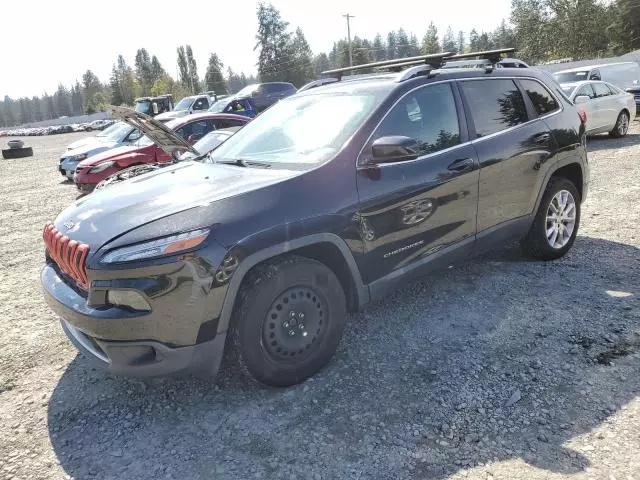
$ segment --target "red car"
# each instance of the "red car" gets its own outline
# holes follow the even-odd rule
[[[134,146],[122,146],[108,150],[90,157],[82,161],[77,165],[74,176],[74,181],[79,191],[86,193],[91,192],[99,182],[120,170],[136,165],[168,162],[172,160],[171,156],[156,145],[150,138],[145,135]],[[231,127],[241,126],[252,120],[248,117],[231,114],[217,114],[207,113],[194,114],[169,121],[162,126],[174,131],[191,145],[211,131]],[[132,113],[127,109],[114,107],[114,115],[123,117]],[[185,150],[185,146],[176,144],[174,154],[180,154]]]

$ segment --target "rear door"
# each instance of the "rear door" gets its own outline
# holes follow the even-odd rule
[[[595,98],[595,93],[590,83],[587,83],[578,88],[573,98],[575,99],[579,96],[588,96],[591,101],[579,105],[579,107],[584,109],[587,115],[587,130],[594,130],[599,128],[601,121],[598,116],[598,112],[594,102]]]
[[[532,104],[542,100],[526,101],[515,79],[499,78],[471,79],[458,82],[470,116],[470,134],[479,159],[480,169],[477,225],[478,239],[487,237],[495,240],[520,233],[521,222],[514,221],[532,212],[542,179],[540,173],[542,164],[549,159],[553,150],[554,141],[549,129],[543,120],[546,114],[537,115]]]
[[[447,82],[419,87],[405,94],[389,111],[375,130],[360,154],[357,173],[357,185],[360,201],[359,211],[356,216],[365,252],[359,260],[359,266],[365,282],[370,283],[388,275],[390,279],[403,277],[405,272],[416,271],[418,266],[426,265],[440,249],[468,240],[470,244],[474,241],[477,208],[478,166],[475,152],[468,139],[462,106],[454,84]],[[395,135],[408,136],[419,141],[421,155],[415,160],[371,165],[371,146],[376,139]]]

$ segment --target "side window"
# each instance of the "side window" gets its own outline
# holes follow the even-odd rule
[[[469,106],[475,127],[477,137],[483,137],[526,122],[528,118],[523,97],[513,81],[505,79],[465,81],[460,84]]]
[[[460,144],[460,135],[458,119],[455,101],[450,83],[427,86],[410,93],[401,99],[386,116],[374,134],[372,140],[387,136],[406,136],[418,140],[420,144],[420,154],[425,155]]]
[[[595,94],[590,84],[588,84],[581,87],[580,88],[576,94],[576,98],[578,96],[587,96],[592,99],[595,98]]]
[[[609,88],[603,83],[594,83],[592,85],[595,92],[596,98],[604,97],[607,96],[611,95]]]
[[[201,97],[196,100],[193,107],[193,110],[204,110],[209,108],[209,104],[206,98]]]
[[[619,89],[613,85],[609,84],[606,84],[610,91],[612,95],[616,95],[620,93]]]
[[[594,70],[590,73],[589,80],[601,80],[601,76],[599,70]]]
[[[545,87],[536,81],[532,80],[521,80],[520,83],[531,101],[538,115],[542,116],[557,110],[559,106],[554,98]]]
[[[125,140],[127,142],[135,142],[135,141],[139,140],[142,135],[140,131],[137,129],[133,129],[127,136]]]

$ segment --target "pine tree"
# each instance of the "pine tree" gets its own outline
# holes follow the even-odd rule
[[[43,99],[44,109],[43,115],[45,119],[53,119],[58,117],[58,116],[54,102],[53,96],[50,96],[45,92]]]
[[[458,33],[457,43],[456,48],[457,48],[457,52],[462,53],[465,51],[466,42],[464,33],[461,29]]]
[[[469,36],[469,50],[473,52],[478,51],[480,51],[479,46],[478,48],[479,40],[479,35],[476,29],[475,28],[470,31]]]
[[[298,26],[293,37],[291,47],[293,64],[289,66],[289,73],[288,77],[290,82],[299,87],[311,80],[314,76],[313,55],[311,50],[301,29]]]
[[[185,47],[180,45],[177,49],[177,55],[178,53],[177,61],[179,73],[179,81],[183,87],[192,91],[191,82],[191,77],[189,71],[189,67]]]
[[[396,32],[396,54],[398,58],[404,58],[410,56],[409,53],[410,51],[409,38],[406,32],[402,27]]]
[[[423,38],[421,48],[421,53],[424,55],[439,53],[441,49],[438,38],[438,32],[437,28],[433,22],[431,21]]]
[[[19,101],[19,124],[23,124],[27,123],[31,121],[31,119],[27,104],[27,99],[23,98],[20,98]]]
[[[386,50],[386,45],[382,38],[382,36],[378,33],[375,37],[372,44],[372,52],[374,61],[382,61],[387,59]]]
[[[386,54],[388,59],[392,59],[397,58],[398,54],[396,32],[392,31],[387,34],[387,47]]]
[[[451,26],[449,26],[443,38],[442,43],[442,51],[446,52],[457,53],[457,47],[453,30]]]
[[[165,76],[166,73],[159,61],[157,57],[153,54],[151,61],[151,73],[152,85],[159,79]]]
[[[331,69],[330,62],[328,57],[326,53],[321,53],[316,55],[314,59],[314,67],[315,75],[318,76],[324,71]]]
[[[32,109],[33,121],[40,121],[44,119],[42,110],[41,101],[40,97],[34,96],[33,96],[31,100]]]
[[[412,33],[410,36],[409,41],[409,47],[408,56],[412,57],[420,55],[420,49],[416,35]]]
[[[83,75],[82,79],[83,93],[83,97],[85,102],[84,109],[87,113],[94,113],[95,111],[93,107],[90,107],[89,103],[96,93],[101,90],[102,87],[100,82],[96,75],[90,70],[87,70]]]
[[[155,80],[153,75],[152,66],[152,62],[148,52],[144,47],[137,50],[135,58],[135,67],[136,79],[141,86],[143,95],[148,95]]]
[[[200,83],[197,71],[197,67],[195,59],[192,50],[191,46],[187,44],[186,47],[186,56],[188,68],[190,79],[191,90],[193,94],[197,93],[197,88]]]
[[[216,94],[227,94],[227,85],[222,73],[223,64],[216,53],[212,53],[209,59],[204,81],[205,83],[206,90],[211,90],[216,92]]]
[[[279,11],[271,4],[266,7],[264,3],[260,3],[257,10],[258,26],[258,32],[256,36],[257,43],[254,49],[259,49],[258,60],[258,73],[262,82],[282,80],[287,78],[287,69],[296,62],[293,56],[291,36],[287,31],[288,23],[282,19]]]
[[[71,96],[71,103],[72,111],[74,115],[82,115],[84,112],[83,106],[82,89],[79,82],[77,80],[75,85],[72,89]]]
[[[13,114],[13,105],[14,101],[10,97],[5,95],[3,104],[4,108],[4,112],[5,122],[8,126],[13,126],[15,123],[15,118]]]

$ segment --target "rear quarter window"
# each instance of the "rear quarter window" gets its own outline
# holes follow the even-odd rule
[[[534,107],[534,108],[538,115],[542,116],[550,113],[556,110],[558,110],[559,106],[557,102],[553,96],[543,85],[536,81],[532,80],[520,80],[520,83]]]
[[[479,138],[519,125],[528,121],[528,117],[523,97],[513,80],[507,79],[488,79],[482,80],[464,81],[460,83],[464,95],[470,109],[477,136]]]

